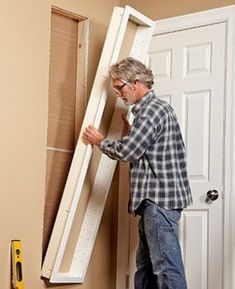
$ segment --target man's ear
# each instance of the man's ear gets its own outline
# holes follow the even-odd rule
[[[136,90],[137,86],[137,80],[134,80],[133,82],[133,86],[134,92]]]
[[[139,80],[137,79],[135,80],[134,81],[134,87],[136,88],[139,83]]]

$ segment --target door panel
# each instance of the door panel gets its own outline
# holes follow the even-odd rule
[[[186,147],[188,166],[188,172],[194,201],[193,205],[184,211],[182,215],[180,230],[182,249],[189,289],[222,289],[222,235],[223,230],[222,226],[223,214],[222,208],[223,196],[223,143],[224,109],[225,33],[225,23],[206,26],[153,36],[149,51],[150,65],[153,71],[156,82],[154,88],[157,96],[171,103],[176,112],[180,124]],[[209,190],[216,190],[219,194],[218,199],[213,201],[205,201]],[[136,248],[136,233],[131,235],[131,248]],[[130,266],[132,275],[135,266],[132,262]],[[132,251],[130,260],[134,261],[134,251]]]
[[[221,23],[162,35],[154,36],[149,52],[151,65],[157,81],[155,88],[158,97],[167,96],[175,110],[180,123],[186,146],[188,165],[188,171],[194,202],[193,206],[189,207],[183,214],[181,225],[181,241],[189,289],[222,288],[222,219],[223,215],[222,208],[223,178],[223,110],[225,47],[225,24]],[[206,202],[206,192],[215,189],[221,194],[217,200]],[[158,65],[153,59],[159,53],[165,56],[160,60],[162,78],[158,79]]]

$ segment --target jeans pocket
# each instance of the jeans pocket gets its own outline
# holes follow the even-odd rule
[[[172,226],[170,227],[178,226],[181,216],[181,211],[177,210],[169,210],[159,207],[157,207],[159,215],[159,225],[166,226]]]
[[[169,226],[159,226],[159,244],[161,248],[162,251],[165,252],[166,255],[170,257],[170,256],[173,252],[177,251],[178,247],[178,238],[173,227]]]

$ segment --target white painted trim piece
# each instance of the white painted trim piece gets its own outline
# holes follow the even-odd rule
[[[71,266],[70,271],[73,272],[74,276],[78,276],[76,281],[82,283],[84,280],[86,272],[94,244],[101,219],[110,187],[115,169],[117,161],[110,159],[106,155],[102,154],[101,158],[95,179],[86,211],[84,219],[76,246],[73,260]],[[126,108],[120,98],[117,102],[115,111],[113,116],[108,135],[108,138],[115,139],[121,136],[122,130],[122,126],[121,115],[126,112]],[[53,269],[52,275],[50,281],[53,282]]]
[[[77,264],[81,262],[79,252],[84,250],[80,235],[78,241],[70,270],[68,273],[60,273],[59,271],[70,232],[75,213],[92,152],[91,146],[85,146],[81,140],[81,132],[78,142],[63,196],[54,227],[44,263],[43,265],[42,276],[49,278],[51,282],[60,283],[82,282],[84,278],[86,269],[90,258],[90,253],[86,257],[82,265],[80,272],[76,272]],[[139,22],[144,22],[139,13],[135,14],[133,9],[125,8],[123,13],[123,8],[115,7],[110,26],[108,32],[94,84],[91,95],[81,131],[82,132],[87,125],[92,123],[98,128],[101,119],[107,95],[107,87],[108,69],[111,64],[117,61],[119,53],[124,36],[127,24],[130,17],[130,11],[132,12],[135,19],[139,19]],[[136,45],[139,45],[139,38],[152,34],[152,29],[153,25],[149,27],[149,23],[153,24],[150,19],[145,26],[145,34],[139,32],[143,27],[139,25],[137,31],[132,50],[136,50]],[[88,205],[87,212],[84,219],[83,224],[87,222],[91,225],[90,212],[94,210],[94,199],[96,198],[91,197]],[[108,162],[107,157],[102,157],[100,163],[94,186],[100,181],[104,164]],[[92,251],[95,239],[97,225],[94,225],[94,232],[93,237],[89,234],[91,241],[89,249],[87,252]],[[101,206],[97,213],[97,218],[98,224],[102,214],[103,210]],[[109,177],[104,190],[108,192],[112,177]],[[147,48],[145,48],[140,58],[146,57]],[[96,112],[95,118],[93,117],[95,108]],[[148,41],[145,41],[145,45],[148,45]],[[79,161],[81,168],[78,168]],[[113,172],[116,166],[113,165]],[[84,157],[81,162],[82,154]],[[150,36],[146,38],[150,40]],[[82,225],[82,229],[86,226]],[[98,98],[99,94],[102,97]],[[74,183],[76,185],[74,190]]]
[[[235,110],[235,89],[234,85],[235,67],[235,59],[234,55],[235,47],[235,6],[232,7],[233,14],[228,16],[227,22],[227,70],[225,71],[226,75],[226,88],[225,111],[225,174],[224,176],[225,180],[224,203],[224,284],[224,288],[235,288],[235,240],[235,177],[234,179],[235,167],[235,120],[234,116]]]
[[[226,7],[213,9],[206,11],[188,14],[186,15],[168,18],[167,19],[159,20],[155,21],[154,35],[158,34],[169,33],[176,31],[187,29],[194,27],[209,25],[222,22],[227,22],[229,18],[230,19],[233,18],[235,9],[235,5],[231,5]]]
[[[136,48],[131,50],[130,56],[137,58],[140,60],[143,60],[141,61],[146,62],[147,54],[152,36],[152,31],[151,29],[151,33],[146,33],[146,28],[142,27],[139,27],[138,30],[138,37],[135,37],[133,44],[133,48],[134,47]]]
[[[128,6],[125,6],[125,10],[127,14],[128,14],[130,19],[134,21],[136,23],[141,25],[146,26],[152,27],[154,25],[154,21],[150,19],[138,11],[134,9],[130,6],[126,5]]]
[[[235,289],[235,217],[235,152],[235,100],[235,89],[234,85],[235,67],[235,59],[234,55],[235,47],[235,5],[214,9],[202,12],[161,20],[155,22],[154,35],[173,32],[191,28],[219,23],[226,23],[226,61],[225,59],[226,66],[225,77],[226,81],[225,86],[225,132],[224,171],[224,190],[223,194],[224,204],[223,210],[224,214],[223,250],[224,254],[223,275],[223,288]]]

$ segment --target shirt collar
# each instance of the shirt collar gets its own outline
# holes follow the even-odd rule
[[[153,90],[150,90],[150,91],[138,100],[132,108],[132,112],[135,116],[138,113],[141,108],[149,98],[155,97]]]

